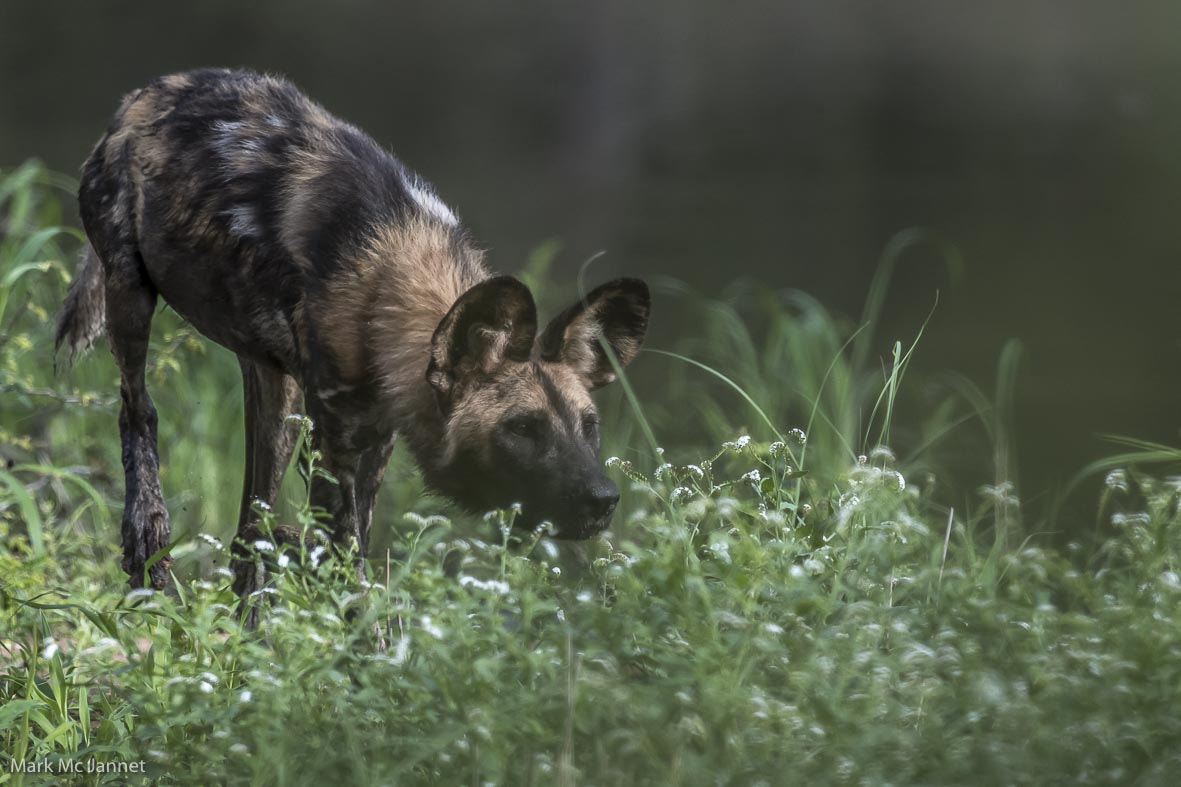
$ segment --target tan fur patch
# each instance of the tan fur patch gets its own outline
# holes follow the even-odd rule
[[[491,450],[493,432],[504,418],[512,413],[545,413],[553,428],[563,432],[580,428],[580,414],[595,410],[593,401],[582,379],[576,371],[562,364],[533,361],[525,363],[509,363],[492,375],[477,375],[459,395],[447,424],[443,459],[450,462],[460,446],[479,446],[486,452]],[[556,408],[540,378],[547,375],[560,400]],[[575,414],[575,421],[571,424],[564,418],[564,414]]]
[[[581,413],[594,409],[594,404],[583,377],[577,370],[565,364],[559,363],[542,363],[541,366],[548,374],[562,397],[573,412]]]
[[[168,89],[174,91],[179,91],[191,86],[191,78],[186,74],[180,74],[172,74],[161,78],[162,84]]]
[[[400,225],[386,225],[360,250],[350,273],[338,277],[329,284],[322,308],[317,310],[323,334],[352,383],[368,373],[377,373],[383,388],[399,411],[413,413],[416,407],[434,408],[433,401],[419,401],[431,394],[424,382],[432,336],[440,321],[463,293],[488,276],[481,261],[482,253],[469,247],[455,247],[449,229],[432,222],[416,220]]]
[[[566,326],[563,335],[563,362],[583,375],[589,375],[596,365],[598,340],[602,333],[599,315],[601,304],[593,304]]]
[[[550,404],[538,377],[537,370],[532,362],[506,364],[492,375],[485,375],[477,372],[458,395],[447,423],[444,461],[449,463],[460,446],[476,446],[487,452],[492,447],[492,432],[509,412],[533,412],[549,410]]]
[[[105,138],[105,156],[109,162],[117,160],[125,149],[133,151],[129,159],[129,173],[135,191],[134,198],[136,225],[143,214],[143,172],[145,167],[160,166],[165,156],[155,136],[143,132],[167,113],[158,87],[149,87],[127,94],[123,99],[117,114],[118,123],[116,129]],[[125,215],[127,203],[126,198],[119,198],[112,207],[111,221],[119,225],[129,218]],[[142,226],[136,226],[142,232]]]
[[[309,213],[317,198],[316,182],[328,175],[332,165],[330,156],[321,146],[314,144],[291,152],[292,165],[283,185],[286,196],[286,207],[279,232],[282,243],[289,249],[300,249],[299,234],[307,224]],[[295,261],[304,269],[310,268],[310,261],[299,255]]]

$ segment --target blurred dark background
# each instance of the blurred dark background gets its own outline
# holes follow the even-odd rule
[[[936,229],[958,246],[966,267],[953,287],[936,255],[918,250],[899,269],[877,337],[884,353],[893,339],[911,340],[940,290],[940,304],[917,352],[915,369],[958,369],[990,390],[1004,340],[1017,336],[1025,346],[1015,421],[1025,491],[1037,491],[1109,450],[1096,435],[1111,432],[1176,443],[1181,328],[1178,324],[1181,180],[1181,5],[1089,2],[711,3],[700,0],[586,3],[337,2],[68,3],[6,1],[0,7],[0,167],[37,156],[59,170],[75,173],[122,94],[163,73],[204,65],[244,66],[286,74],[335,113],[366,129],[434,183],[489,249],[495,268],[515,271],[541,242],[561,241],[553,278],[569,280],[586,257],[605,249],[589,277],[672,275],[707,293],[743,274],[774,287],[802,287],[836,310],[857,315],[886,242],[908,226]]]

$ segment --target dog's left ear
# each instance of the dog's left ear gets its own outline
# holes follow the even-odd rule
[[[642,280],[628,278],[620,278],[597,287],[583,299],[573,304],[551,320],[538,340],[539,354],[544,361],[566,364],[583,378],[588,388],[592,390],[616,380],[615,370],[604,349],[600,339],[610,347],[621,367],[627,365],[638,354],[647,329],[650,307],[649,289]]]
[[[433,334],[426,378],[444,404],[450,400],[463,380],[473,374],[490,372],[508,361],[524,362],[529,359],[536,334],[536,309],[531,293],[523,282],[508,276],[497,276],[478,283],[460,297],[441,321]]]

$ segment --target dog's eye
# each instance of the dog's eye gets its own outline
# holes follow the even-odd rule
[[[599,421],[597,415],[593,414],[585,414],[582,419],[582,431],[584,436],[591,439],[597,435],[599,427]]]
[[[540,421],[536,416],[530,415],[513,416],[504,423],[503,428],[509,433],[515,436],[527,438],[535,438],[539,436],[541,429]]]

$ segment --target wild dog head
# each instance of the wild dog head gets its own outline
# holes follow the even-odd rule
[[[590,393],[616,379],[617,370],[637,356],[647,328],[650,302],[648,287],[637,279],[618,279],[601,286],[560,313],[538,335],[536,308],[529,289],[517,279],[501,276],[482,281],[461,296],[440,323],[433,336],[427,375],[445,423],[436,485],[470,510],[488,510],[520,502],[522,510],[518,523],[528,528],[549,520],[560,538],[589,538],[607,527],[619,497],[619,489],[605,474],[599,458],[599,417]]]

